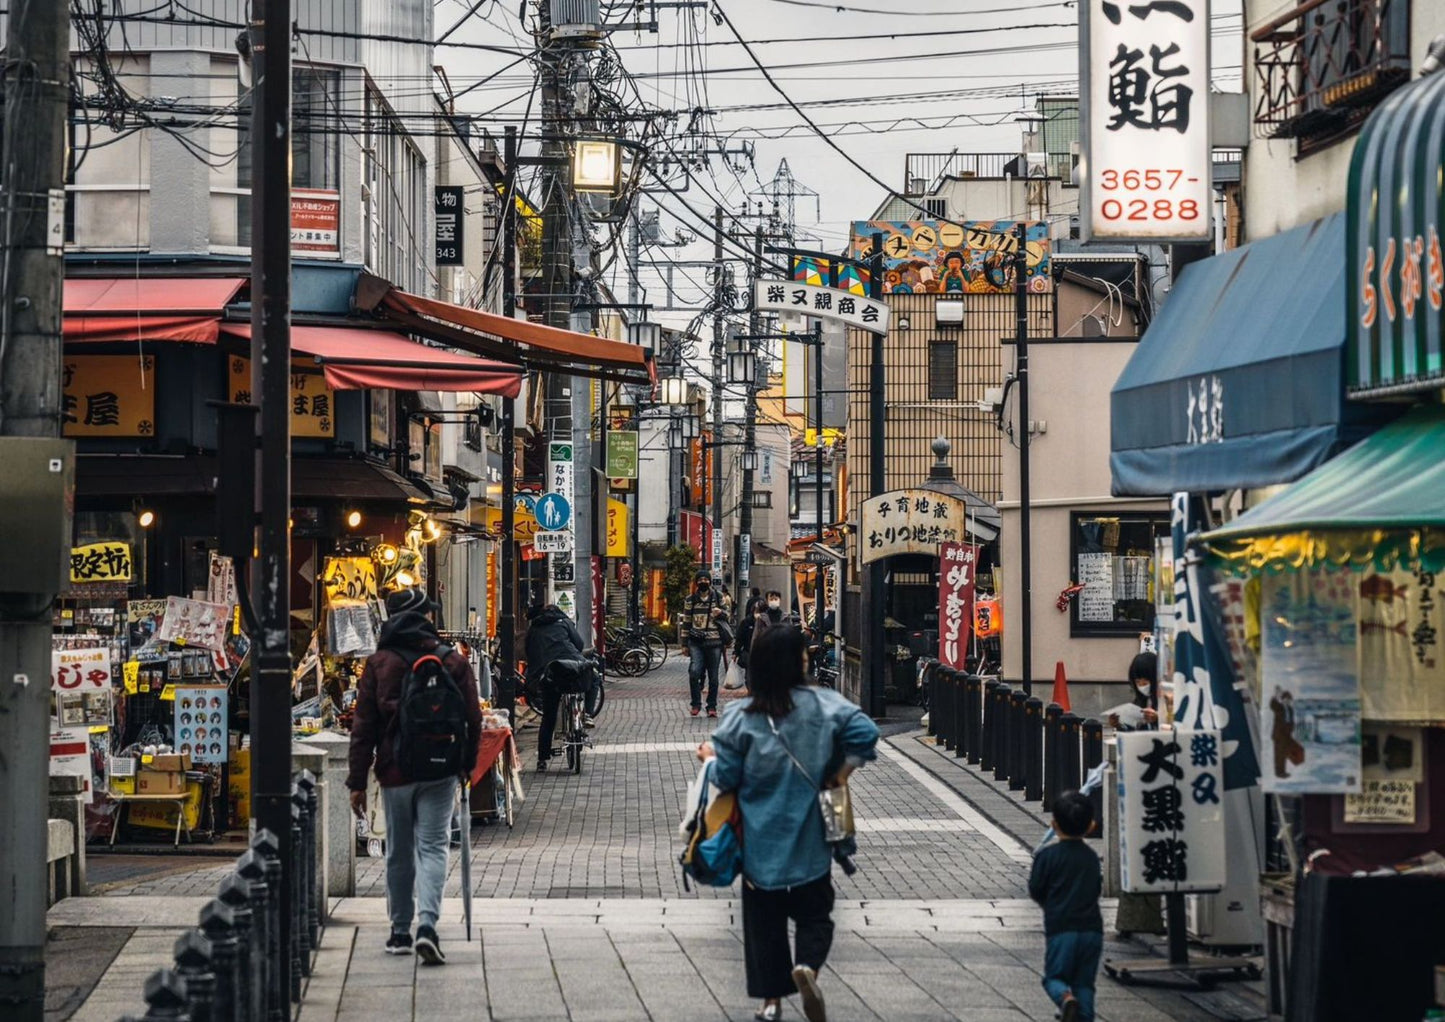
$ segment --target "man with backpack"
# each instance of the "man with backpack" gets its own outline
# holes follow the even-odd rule
[[[414,911],[418,922],[414,951],[428,966],[445,964],[436,929],[448,861],[449,829],[456,802],[459,778],[468,777],[476,759],[482,719],[477,681],[468,660],[441,640],[429,615],[436,609],[420,588],[407,588],[389,595],[386,605],[388,618],[380,633],[377,651],[369,658],[359,683],[352,727],[347,785],[356,815],[365,813],[368,772],[373,766],[382,792],[387,831],[386,874],[391,930],[385,949],[388,954],[405,955],[413,952],[411,928]]]

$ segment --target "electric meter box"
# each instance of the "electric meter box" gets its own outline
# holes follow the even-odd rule
[[[24,594],[38,596],[48,602],[68,586],[74,500],[74,442],[55,438],[0,437],[0,538],[3,542],[7,564],[0,576],[0,596]]]

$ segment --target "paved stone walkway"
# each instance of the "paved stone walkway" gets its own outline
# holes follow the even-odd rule
[[[615,681],[581,775],[526,773],[527,796],[512,830],[493,825],[473,830],[474,941],[464,941],[455,855],[440,930],[451,964],[428,970],[381,953],[387,930],[381,860],[361,860],[359,897],[336,902],[300,1015],[303,1022],[530,1020],[685,1022],[750,1018],[755,1006],[746,999],[736,890],[683,893],[675,860],[682,793],[697,768],[691,752],[714,723],[686,714],[686,680],[675,661],[647,678]],[[998,795],[976,771],[958,770],[912,732],[884,740],[878,761],[855,775],[854,796],[860,822],[858,876],[838,877],[837,939],[824,982],[834,1020],[1017,1022],[1052,1019],[1055,1011],[1037,984],[1044,943],[1040,911],[1025,898],[1029,847],[1041,832],[1036,812]],[[73,1018],[77,1022],[108,1022],[137,1007],[144,976],[167,961],[171,944],[231,866],[204,862],[199,869],[114,886],[105,898],[71,899],[51,909],[50,924],[62,933],[81,927],[136,928]],[[1251,1016],[1220,1012],[1218,998],[1122,987],[1102,978],[1099,1017],[1106,1022],[1185,1022]],[[1137,955],[1139,946],[1110,941],[1106,954]],[[523,756],[531,762],[535,729],[523,732]]]

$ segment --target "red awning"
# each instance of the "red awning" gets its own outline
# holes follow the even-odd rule
[[[220,316],[246,282],[245,278],[226,277],[208,278],[109,278],[66,278],[63,290],[63,335],[66,342],[133,341],[147,339],[209,344],[217,340]]]
[[[322,367],[328,385],[339,390],[382,388],[413,391],[471,392],[516,397],[520,389],[521,371],[516,367],[430,347],[390,331],[348,327],[292,325],[290,342],[295,353],[312,356]],[[221,323],[221,330],[225,335],[250,340],[250,323]]]
[[[441,342],[537,370],[611,379],[629,383],[649,384],[655,381],[655,372],[649,352],[637,346],[521,320],[407,293],[374,275],[363,273],[358,282],[356,296],[357,307]]]

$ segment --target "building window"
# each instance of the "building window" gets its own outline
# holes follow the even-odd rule
[[[928,392],[930,400],[957,400],[958,382],[958,370],[957,343],[952,341],[934,341],[929,343],[928,380]]]
[[[1170,522],[1168,512],[1101,515],[1075,511],[1071,516],[1071,582],[1084,586],[1070,601],[1071,637],[1108,637],[1133,636],[1153,630],[1156,608],[1155,566],[1159,541],[1169,542]]]
[[[1408,0],[1346,0],[1322,5],[1316,0],[1308,0],[1251,32],[1256,82],[1254,120],[1264,137],[1299,138],[1301,154],[1328,144],[1358,127],[1374,107],[1392,90],[1410,79]]]

